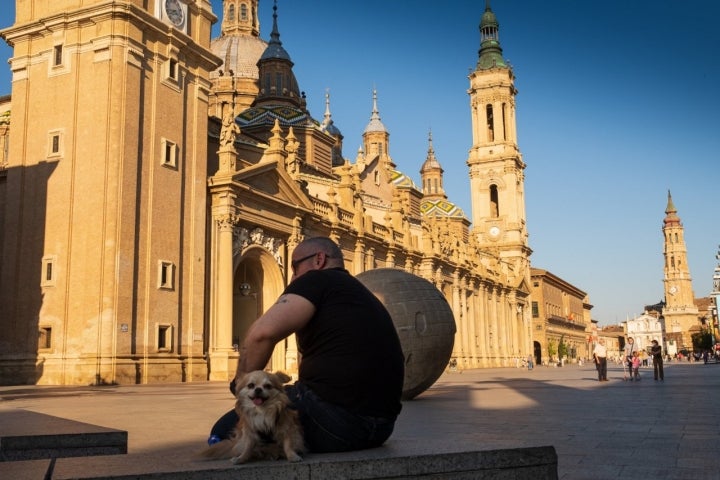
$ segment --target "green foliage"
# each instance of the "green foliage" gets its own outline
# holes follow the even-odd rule
[[[568,355],[568,347],[566,343],[564,341],[564,336],[560,338],[558,349],[558,354],[561,359],[567,357]]]
[[[547,347],[548,354],[551,358],[552,357],[557,353],[557,350],[555,342],[551,340],[551,341],[548,342]]]
[[[712,338],[712,334],[708,328],[704,328],[698,333],[692,334],[692,338],[693,350],[696,351],[711,350],[713,346]]]

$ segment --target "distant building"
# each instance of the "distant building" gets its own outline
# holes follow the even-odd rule
[[[537,363],[552,363],[562,360],[574,362],[581,358],[587,359],[592,356],[594,324],[591,320],[590,310],[593,308],[586,293],[568,282],[546,270],[531,267],[531,298],[533,327],[534,355]],[[561,356],[560,347],[561,343],[566,350],[565,355]]]
[[[648,353],[652,340],[657,340],[659,344],[663,347],[664,352],[672,354],[676,352],[677,346],[673,340],[669,340],[667,345],[662,341],[665,338],[663,321],[659,318],[653,315],[646,313],[645,313],[625,322],[625,337],[632,337],[639,350],[643,350]]]
[[[695,299],[687,256],[687,250],[684,238],[684,228],[673,201],[669,190],[662,230],[664,238],[664,281],[665,303],[662,309],[667,342],[678,347],[692,350],[692,334],[701,331],[701,322],[698,308],[695,303]]]

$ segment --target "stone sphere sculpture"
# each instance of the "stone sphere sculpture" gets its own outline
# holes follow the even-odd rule
[[[451,308],[442,293],[429,281],[399,269],[389,268],[381,268],[363,272],[357,275],[358,280],[377,296],[390,313],[399,337],[405,358],[405,373],[402,399],[407,400],[412,399],[430,387],[441,375],[449,362],[452,352],[456,330],[455,320]]]

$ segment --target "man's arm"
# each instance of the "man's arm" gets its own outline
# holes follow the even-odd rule
[[[308,300],[296,294],[284,294],[259,318],[250,327],[240,350],[240,357],[235,378],[239,378],[244,373],[265,368],[277,343],[306,325],[315,313],[315,306]]]

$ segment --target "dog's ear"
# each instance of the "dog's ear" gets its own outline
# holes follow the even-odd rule
[[[285,373],[281,371],[278,371],[273,374],[277,376],[277,377],[283,384],[287,383],[293,379],[290,376]]]

